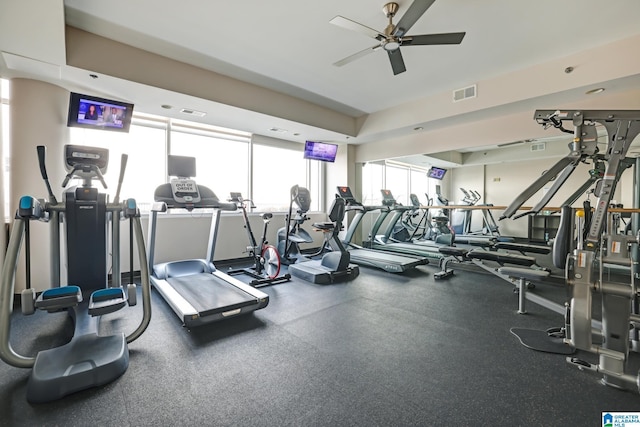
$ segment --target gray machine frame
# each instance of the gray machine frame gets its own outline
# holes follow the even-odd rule
[[[365,206],[356,200],[349,187],[337,187],[338,195],[345,200],[347,211],[356,211],[356,214],[348,226],[343,243],[349,252],[351,257],[351,261],[357,264],[381,269],[387,272],[396,273],[401,273],[414,268],[420,265],[426,265],[430,261],[425,257],[405,255],[397,253],[378,250],[366,249],[352,242],[355,232],[368,212],[379,210],[383,211],[389,208],[385,206]]]
[[[193,180],[186,180],[193,183],[194,194],[180,197],[170,184],[163,184],[157,188],[154,197],[156,201],[150,212],[148,230],[148,268],[151,272],[150,279],[152,285],[162,296],[187,328],[199,326],[243,314],[249,313],[267,306],[269,301],[269,295],[217,269],[214,264],[214,254],[218,233],[221,210],[237,210],[236,203],[222,203],[209,188],[195,183]],[[212,209],[206,259],[179,260],[155,264],[155,249],[157,234],[158,214],[174,209]],[[183,180],[189,176],[181,176]]]
[[[559,161],[519,195],[503,213],[502,218],[512,217],[522,204],[557,175],[558,177],[544,198],[530,211],[518,216],[539,212],[564,183],[580,162],[590,159],[601,169],[597,162],[607,162],[603,175],[591,173],[587,183],[595,183],[594,193],[597,199],[593,213],[571,230],[575,239],[575,248],[566,258],[565,277],[572,294],[565,321],[565,342],[575,348],[597,355],[599,359],[597,365],[571,356],[566,360],[583,370],[600,373],[604,384],[617,388],[640,390],[640,374],[627,373],[630,350],[640,351],[638,301],[640,297],[636,282],[640,274],[638,240],[640,214],[632,213],[632,219],[634,236],[616,234],[614,230],[607,229],[608,210],[617,185],[623,172],[630,166],[635,164],[633,208],[640,208],[640,195],[638,189],[640,170],[640,160],[626,158],[627,153],[633,141],[640,133],[640,110],[537,110],[533,118],[546,127],[554,127],[575,136],[569,145],[570,153]],[[626,266],[629,273],[629,283],[618,283],[606,278],[603,273],[608,265]],[[594,330],[592,315],[593,295],[596,291],[602,295],[602,326]],[[602,154],[598,154],[596,124],[603,125],[607,134],[607,150]],[[573,130],[565,129],[562,124],[566,121],[573,123]],[[594,343],[594,335],[603,342],[599,345]],[[589,186],[585,183],[579,190],[586,190]]]
[[[11,323],[15,286],[15,276],[21,246],[28,220],[48,221],[51,233],[50,270],[52,283],[62,284],[60,268],[60,223],[63,218],[67,220],[74,205],[67,196],[63,202],[58,202],[52,192],[46,174],[44,146],[38,146],[38,152],[41,171],[49,192],[50,201],[40,200],[27,196],[22,197],[12,228],[0,285],[0,358],[14,367],[33,368],[27,386],[27,399],[34,403],[50,402],[74,392],[101,385],[116,379],[126,371],[129,360],[128,345],[142,335],[151,320],[151,308],[149,275],[145,264],[146,254],[139,212],[133,199],[120,203],[119,196],[126,160],[124,155],[116,197],[112,203],[107,203],[105,193],[98,193],[96,212],[104,215],[105,228],[97,232],[106,234],[107,224],[111,222],[112,252],[112,282],[107,284],[107,271],[91,272],[87,279],[81,279],[89,271],[84,267],[73,267],[86,263],[94,265],[90,260],[70,262],[72,257],[87,255],[67,249],[68,280],[82,280],[77,286],[57,286],[42,293],[36,301],[33,289],[27,288],[22,296],[22,309],[25,314],[32,314],[35,307],[51,312],[67,310],[75,323],[74,337],[67,344],[38,352],[36,356],[24,356],[15,351],[10,344]],[[102,314],[114,312],[126,305],[136,305],[136,293],[134,284],[129,284],[126,291],[121,287],[120,256],[120,231],[119,222],[122,217],[130,218],[137,243],[137,250],[141,265],[143,315],[137,328],[125,337],[123,332],[100,336],[99,321]],[[101,172],[106,170],[106,158],[103,166],[94,166],[93,159],[102,158],[103,151],[92,152],[92,148],[67,145],[65,149],[68,159],[70,152],[81,157],[86,153],[91,164],[71,169],[62,187],[72,178],[83,179],[82,189],[91,188],[91,180],[96,177],[104,183]],[[97,249],[106,257],[106,241],[98,239],[105,247]],[[53,294],[51,298],[44,297]]]

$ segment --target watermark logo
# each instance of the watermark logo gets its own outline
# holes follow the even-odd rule
[[[602,412],[602,427],[640,427],[640,412]]]

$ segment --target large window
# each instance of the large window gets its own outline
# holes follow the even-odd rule
[[[155,188],[166,181],[165,162],[165,137],[166,133],[163,128],[144,126],[133,123],[129,133],[110,132],[79,128],[71,128],[70,139],[73,144],[93,146],[107,148],[109,152],[109,165],[105,180],[107,184],[111,201],[114,198],[121,165],[121,157],[123,153],[128,155],[127,165],[119,200],[127,198],[135,198],[142,211],[148,211],[151,205]]]
[[[431,193],[429,186],[429,178],[424,170],[415,169],[411,169],[410,174],[410,193],[415,194],[418,198],[422,205],[427,205],[429,201],[426,197],[432,198],[436,195]]]
[[[385,174],[386,176],[386,189],[391,191],[396,201],[401,204],[407,205],[409,201],[409,168],[392,165],[387,165]]]
[[[385,188],[384,174],[385,166],[383,163],[366,163],[362,169],[362,203],[367,206],[377,205],[381,205],[381,201],[382,199],[380,190]]]
[[[313,162],[303,159],[303,146],[293,143],[282,146],[266,145],[256,142],[253,146],[253,197],[254,203],[259,211],[281,211],[288,210],[290,200],[291,188],[295,185],[308,188],[311,194],[311,211],[319,210],[321,206],[320,183],[318,176],[321,167],[318,162]]]
[[[105,179],[110,199],[114,198],[118,180],[122,153],[129,155],[119,199],[135,198],[142,212],[147,212],[152,204],[155,189],[160,185],[167,182],[167,154],[196,157],[196,181],[211,188],[221,200],[226,201],[230,192],[240,192],[247,198],[253,199],[258,211],[287,211],[290,201],[290,190],[293,185],[305,186],[310,190],[312,202],[311,211],[324,209],[324,166],[322,162],[303,159],[303,146],[299,143],[254,135],[244,132],[206,125],[135,113],[132,122],[129,133],[123,133],[92,129],[69,128],[69,140],[71,144],[94,146],[108,149],[110,157],[108,170]],[[3,149],[3,173],[5,216],[9,216],[10,186],[9,93],[10,81],[0,78],[0,137]],[[257,138],[259,142],[253,143],[251,138]]]
[[[381,205],[381,198],[380,189],[386,189],[390,190],[397,202],[407,206],[410,202],[409,194],[413,193],[417,195],[421,203],[427,205],[426,192],[432,197],[433,188],[432,180],[427,177],[425,169],[415,167],[411,166],[385,162],[366,163],[362,170],[362,182],[363,204],[368,205]]]
[[[211,131],[200,130],[196,132],[192,128],[174,125],[171,133],[170,154],[185,156],[191,156],[196,158],[196,181],[200,184],[207,186],[216,194],[221,201],[225,201],[229,198],[230,192],[240,192],[247,198],[249,194],[249,137],[234,136],[234,139],[224,138],[222,134]]]
[[[106,179],[111,197],[115,195],[121,153],[128,153],[128,165],[120,198],[132,197],[136,199],[142,211],[147,212],[152,202],[155,188],[166,181],[166,154],[196,157],[196,181],[212,189],[221,201],[227,201],[230,192],[241,192],[246,198],[251,197],[258,211],[285,211],[289,208],[291,186],[296,185],[308,187],[311,193],[312,202],[311,211],[318,210],[322,207],[323,164],[302,159],[302,144],[265,138],[267,143],[250,144],[249,134],[187,122],[175,122],[167,119],[138,115],[134,119],[128,134],[90,129],[71,128],[70,143],[108,148],[110,152],[110,167]],[[253,170],[250,167],[249,157],[253,158]]]

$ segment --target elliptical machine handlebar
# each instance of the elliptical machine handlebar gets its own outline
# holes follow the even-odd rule
[[[41,145],[37,147],[37,152],[39,164],[41,175],[45,183],[47,190],[49,198],[53,204],[58,204],[57,200],[52,190],[50,183],[49,183],[45,160],[46,154],[46,147]]]
[[[66,187],[70,179],[74,177],[80,177],[75,175],[76,172],[80,171],[91,174],[96,176],[103,186],[103,188],[107,189],[107,185],[101,172],[99,168],[95,165],[84,165],[76,164],[70,172],[66,175],[64,181],[63,179],[62,188]]]

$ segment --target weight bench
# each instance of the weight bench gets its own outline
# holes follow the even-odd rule
[[[440,260],[440,265],[441,271],[433,274],[434,279],[438,280],[446,278],[450,276],[454,273],[453,269],[447,267],[449,262],[453,262],[462,263],[468,260],[466,257],[469,251],[466,249],[450,246],[443,247],[439,247],[438,249],[441,254],[444,255]]]
[[[541,270],[535,270],[527,268],[502,266],[502,267],[498,268],[498,272],[511,278],[512,279],[517,279],[518,283],[519,301],[518,314],[526,314],[526,291],[528,286],[527,283],[528,280],[541,280],[547,278],[551,274],[547,271]]]
[[[546,254],[544,255],[551,253],[551,248],[546,246],[532,245],[518,243],[504,242],[498,242],[493,246],[497,249],[514,250],[520,252],[523,256],[527,253]]]
[[[518,313],[522,314],[526,313],[525,301],[527,297],[526,293],[526,289],[536,287],[528,280],[541,280],[549,276],[549,272],[544,270],[528,268],[536,265],[536,259],[530,256],[475,249],[471,250],[455,247],[440,247],[439,252],[444,255],[440,262],[441,271],[434,274],[434,279],[443,279],[453,275],[453,269],[447,267],[450,262],[455,262],[459,263],[470,262],[513,284],[513,280],[517,280],[517,287],[516,289],[519,293],[519,302]],[[497,269],[486,265],[481,261],[491,261],[500,265]]]

